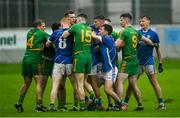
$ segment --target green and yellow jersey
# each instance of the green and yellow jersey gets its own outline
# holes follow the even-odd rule
[[[49,36],[47,33],[41,30],[34,28],[30,30],[27,34],[27,42],[26,49],[24,57],[28,57],[26,56],[33,58],[35,58],[40,61],[42,54],[42,52],[44,48],[44,44],[47,40]]]
[[[123,58],[127,58],[133,56],[137,56],[137,52],[136,48],[137,46],[138,40],[140,40],[142,36],[141,35],[140,33],[135,30],[132,26],[129,26],[127,27],[123,30],[121,35],[120,36],[120,40],[123,40],[124,44],[125,44],[123,48],[122,46],[122,54]]]
[[[86,51],[90,52],[91,50],[91,35],[92,31],[90,27],[86,24],[82,23],[83,24],[76,24],[72,25],[72,26],[69,30],[70,33],[74,35],[73,51],[74,56],[75,55],[81,52],[86,52]]]

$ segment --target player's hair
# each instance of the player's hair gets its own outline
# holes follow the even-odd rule
[[[103,26],[105,31],[109,32],[108,33],[108,35],[112,35],[111,34],[113,30],[112,26],[107,24],[104,24]]]
[[[94,21],[96,19],[105,20],[105,16],[103,15],[99,15],[95,17],[94,16]]]
[[[132,19],[132,15],[129,13],[124,13],[120,15],[120,19],[122,17],[128,19],[129,23]]]
[[[63,15],[66,17],[70,16],[68,15],[71,14],[75,14],[75,12],[71,10],[69,10]]]
[[[34,27],[41,26],[43,22],[44,23],[45,23],[44,20],[40,19],[38,19],[34,21],[33,26]]]
[[[70,22],[67,17],[63,17],[60,21],[60,25],[61,23],[68,24],[70,27]]]
[[[87,18],[88,18],[86,14],[82,13],[80,14],[78,14],[77,17],[81,17],[87,20]]]
[[[109,18],[105,18],[106,21],[111,22],[112,22]]]
[[[59,29],[60,25],[60,24],[55,22],[55,24],[54,22],[51,26],[51,28],[53,32],[58,29]]]
[[[145,16],[141,16],[140,19],[145,18],[150,21],[151,21],[151,18],[149,16],[143,15]]]

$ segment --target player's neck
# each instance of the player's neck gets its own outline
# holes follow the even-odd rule
[[[144,27],[143,29],[144,31],[148,31],[149,29],[149,27]]]
[[[69,28],[69,25],[68,24],[64,24],[63,23],[62,28]]]

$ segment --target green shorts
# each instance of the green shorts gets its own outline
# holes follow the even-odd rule
[[[24,58],[22,64],[22,75],[24,76],[28,76],[33,77],[35,75],[42,75],[42,66],[41,62],[31,58]]]
[[[119,69],[120,69],[119,72],[122,73],[127,73],[129,77],[130,76],[137,75],[139,72],[139,67],[138,60],[136,59],[131,59],[127,60],[122,60],[122,61],[121,65]]]
[[[92,60],[91,53],[89,52],[83,52],[79,53],[75,55],[74,54],[73,65],[73,72],[76,73],[82,73],[89,74],[91,71],[92,64]]]
[[[47,76],[51,76],[52,74],[53,67],[54,63],[54,61],[52,60],[43,59],[42,62],[43,71],[42,74]]]

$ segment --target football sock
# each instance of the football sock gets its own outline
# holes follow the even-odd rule
[[[113,105],[114,104],[110,103],[109,102],[108,107],[113,107]]]
[[[101,98],[97,98],[97,103],[98,105],[102,105],[102,99]]]
[[[138,103],[138,106],[142,106],[142,103]]]
[[[80,108],[87,106],[85,104],[85,100],[80,100],[79,105],[80,103]]]
[[[94,91],[91,91],[90,94],[90,99],[92,99],[92,100],[96,98]]]
[[[58,102],[58,107],[62,108],[65,104],[65,102],[60,100]]]
[[[40,99],[37,100],[37,105],[42,105],[42,100]]]
[[[164,103],[164,102],[163,98],[158,98],[159,103]]]
[[[128,97],[125,97],[124,102],[127,103],[128,103],[129,99]]]
[[[24,96],[20,96],[18,102],[19,105],[22,105],[24,100]]]
[[[74,101],[74,106],[78,107],[78,100],[76,98]]]

